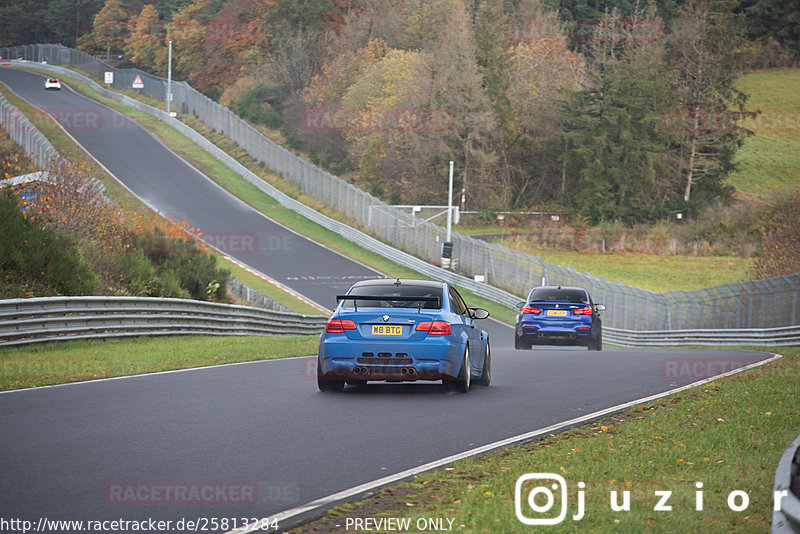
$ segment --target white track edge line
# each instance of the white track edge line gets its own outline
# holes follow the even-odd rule
[[[614,406],[579,417],[475,448],[363,484],[312,501],[304,505],[281,512],[240,528],[228,532],[225,534],[247,534],[258,531],[260,526],[266,521],[270,524],[283,521],[302,514],[351,497],[374,488],[398,482],[406,478],[467,458],[502,448],[568,427],[589,421],[616,412],[698,386],[773,362],[784,356],[771,352],[772,357],[761,361],[670,390]]]
[[[278,361],[282,361],[311,358],[317,358],[316,354],[303,356],[270,358],[258,360],[254,360],[239,362],[234,362],[223,364],[213,364],[205,366],[169,370],[118,376],[84,380],[73,382],[54,384],[9,390],[0,391],[0,395],[5,394],[29,391],[34,391],[60,387],[81,385],[125,379],[131,379],[178,373],[193,371],[197,371],[208,370],[232,366]]]

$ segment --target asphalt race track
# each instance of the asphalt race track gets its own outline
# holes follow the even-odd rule
[[[723,350],[602,350],[539,348],[529,352],[511,349],[512,329],[492,321],[483,322],[492,335],[493,377],[490,388],[476,386],[466,395],[447,391],[441,384],[372,384],[333,395],[316,391],[314,358],[264,361],[0,393],[0,509],[4,518],[84,520],[164,520],[229,518],[262,518],[346,489],[461,452],[655,394],[770,357],[764,353]],[[291,286],[315,301],[332,308],[332,295],[359,278],[378,274],[272,223],[206,180],[139,127],[123,121],[122,117],[68,90],[44,92],[42,77],[16,70],[0,68],[0,81],[39,107],[65,110],[86,109],[88,114],[101,113],[104,127],[98,131],[72,126],[72,134],[129,187],[161,211],[211,231],[256,234],[260,242],[287,238],[293,245],[277,251],[259,251],[239,258],[277,280],[301,279]],[[542,471],[558,470],[558,466],[540,466]]]

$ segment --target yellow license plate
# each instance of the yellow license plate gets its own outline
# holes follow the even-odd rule
[[[547,315],[550,316],[567,316],[567,311],[565,310],[548,310]]]
[[[372,335],[402,335],[402,326],[398,325],[372,325]]]

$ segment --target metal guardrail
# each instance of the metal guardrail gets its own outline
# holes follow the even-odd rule
[[[484,275],[486,281],[502,288],[508,294],[525,294],[532,287],[541,283],[582,286],[587,288],[596,300],[607,304],[606,323],[616,328],[640,330],[769,328],[800,324],[800,273],[790,276],[728,284],[692,291],[653,292],[615,282],[567,267],[556,266],[543,260],[502,246],[454,233],[452,239],[459,268],[468,275]],[[268,139],[229,110],[196,91],[184,82],[173,84],[173,109],[184,114],[193,114],[208,126],[235,142],[251,156],[296,185],[304,192],[362,225],[373,235],[397,249],[401,249],[428,262],[439,261],[446,230],[393,208],[367,193],[311,164]],[[114,88],[130,88],[130,81],[139,74],[145,82],[144,92],[163,101],[167,80],[135,69],[115,69],[82,52],[57,45],[26,45],[0,49],[2,57],[70,65],[99,77],[107,70],[115,73]],[[460,285],[480,295],[479,283]]]
[[[800,345],[800,326],[763,329],[702,330],[649,331],[645,332],[610,328],[603,327],[604,341],[619,346],[627,347],[707,345],[722,346],[793,346]]]
[[[772,521],[770,534],[800,534],[800,436],[798,436],[781,457],[776,471],[773,489],[773,496],[780,499],[780,510],[776,510],[773,505]],[[777,497],[785,492],[785,497]]]
[[[0,346],[17,345],[56,340],[106,338],[146,335],[206,334],[211,335],[315,335],[321,333],[327,321],[327,317],[296,314],[243,306],[173,298],[133,297],[78,296],[74,297],[48,297],[0,300]]]

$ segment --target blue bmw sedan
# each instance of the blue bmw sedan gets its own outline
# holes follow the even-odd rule
[[[602,324],[599,312],[607,309],[601,304],[595,304],[586,290],[578,287],[544,286],[533,288],[526,301],[519,304],[521,312],[517,317],[515,332],[515,349],[531,349],[533,345],[572,345],[585,346],[590,350],[602,351]]]
[[[468,307],[456,289],[443,282],[419,280],[380,279],[357,282],[346,294],[337,296],[338,304],[320,338],[317,375],[319,389],[323,391],[342,391],[346,384],[361,385],[371,381],[398,382],[424,380],[441,380],[462,393],[469,390],[473,380],[488,386],[491,378],[491,356],[488,333],[477,326],[476,320],[488,318],[489,312],[485,309]]]

